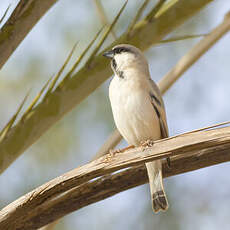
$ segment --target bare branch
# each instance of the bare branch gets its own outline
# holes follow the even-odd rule
[[[50,1],[44,0],[20,0],[20,1],[11,15],[0,31],[0,70],[21,42],[23,40],[33,27],[39,20],[50,8],[58,0],[48,0]]]
[[[224,128],[219,128],[206,131],[197,131],[193,133],[184,134],[157,141],[154,143],[153,147],[143,149],[143,147],[134,148],[121,153],[113,154],[109,154],[99,159],[66,173],[39,187],[15,201],[0,211],[0,229],[27,229],[35,229],[51,222],[71,212],[87,205],[105,198],[127,189],[147,182],[145,170],[142,166],[144,163],[159,159],[165,158],[170,156],[172,165],[170,169],[164,165],[164,176],[169,176],[189,171],[230,160],[230,155],[229,151],[230,145],[230,127]],[[135,167],[122,171],[117,174],[108,176],[107,178],[96,178],[131,166]]]

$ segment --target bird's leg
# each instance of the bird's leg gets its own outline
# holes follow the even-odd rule
[[[144,147],[144,149],[150,147],[152,147],[154,145],[154,141],[149,139],[150,140],[142,141],[141,143],[141,147]],[[166,159],[168,169],[169,168],[171,168],[171,164],[170,157],[167,157]]]
[[[134,145],[130,145],[126,147],[122,149],[121,148],[121,152],[123,152],[130,149],[135,148],[135,146]]]
[[[105,155],[105,160],[106,162],[110,161],[113,156],[118,153],[121,153],[127,150],[136,147],[133,145],[131,145],[127,147],[122,149],[115,149],[117,150],[110,149],[108,154]],[[102,176],[103,181],[104,180],[108,178],[111,174],[112,173],[109,173]]]

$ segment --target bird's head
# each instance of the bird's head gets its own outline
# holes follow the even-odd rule
[[[148,69],[148,65],[147,61],[141,51],[137,48],[131,45],[125,44],[121,44],[114,47],[110,50],[104,53],[103,56],[104,56],[111,59],[111,66],[114,72],[116,73],[125,71],[130,68],[134,69],[138,68],[139,69]]]

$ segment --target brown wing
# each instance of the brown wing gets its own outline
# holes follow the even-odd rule
[[[166,116],[165,108],[163,100],[159,89],[157,85],[155,84],[153,80],[149,79],[150,81],[150,85],[151,85],[149,94],[151,99],[151,102],[156,112],[159,119],[161,132],[162,138],[164,138],[168,137],[168,128]]]

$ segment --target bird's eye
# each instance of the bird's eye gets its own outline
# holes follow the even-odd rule
[[[115,54],[119,54],[124,52],[128,52],[129,50],[125,48],[121,47],[122,48],[115,48],[114,50]]]
[[[118,53],[121,53],[125,51],[123,48],[119,48],[121,49],[118,49]]]
[[[118,54],[122,52],[122,49],[120,48],[116,48],[115,51],[116,54]]]

